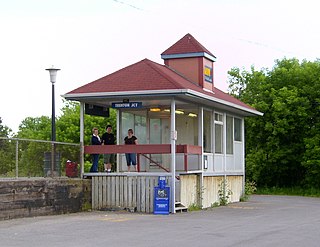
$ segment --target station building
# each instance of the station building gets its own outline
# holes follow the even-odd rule
[[[113,108],[117,110],[117,145],[111,146],[84,146],[84,153],[117,153],[117,172],[111,175],[101,174],[82,174],[95,177],[120,176],[138,177],[149,176],[166,175],[171,188],[171,209],[174,213],[175,204],[177,200],[187,207],[194,204],[209,207],[214,203],[219,201],[219,192],[229,193],[228,199],[231,203],[238,201],[244,192],[245,164],[245,145],[244,118],[264,115],[257,110],[215,87],[214,66],[217,58],[190,34],[187,34],[161,54],[164,64],[159,64],[148,59],[144,59],[101,78],[73,90],[64,95],[66,99],[80,102],[81,106],[80,121],[81,128],[80,139],[83,146],[83,129],[95,126],[84,126],[85,108],[96,107],[103,109]],[[139,172],[133,175],[126,172],[125,152],[135,152],[138,156]],[[134,129],[134,135],[138,137],[139,145],[129,147],[122,144],[128,129]],[[151,208],[152,186],[142,195],[151,194],[145,207]],[[145,182],[141,182],[140,187],[146,187]],[[112,192],[118,198],[116,188]],[[121,196],[119,202],[126,200]],[[140,205],[143,196],[139,195],[140,201]],[[104,202],[97,202],[97,207]],[[105,203],[108,204],[106,195]]]

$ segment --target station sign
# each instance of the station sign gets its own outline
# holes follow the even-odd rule
[[[213,72],[212,67],[206,66],[205,65],[204,71],[205,81],[212,83],[213,81]]]
[[[115,102],[113,103],[112,104],[112,108],[120,109],[121,108],[142,108],[142,102]]]

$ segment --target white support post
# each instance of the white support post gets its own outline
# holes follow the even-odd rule
[[[245,123],[244,119],[243,117],[241,123],[242,123],[241,127],[242,126],[241,132],[242,136],[242,166],[243,178],[242,193],[244,196],[245,190],[245,181],[246,177],[244,176],[246,176],[245,171],[245,125],[244,127]]]
[[[81,178],[83,177],[84,171],[84,103],[82,102],[80,102],[80,162]]]
[[[172,98],[171,103],[171,112],[170,110],[171,116],[171,203],[172,213],[175,213],[175,176],[176,164],[175,166],[176,160],[176,138],[177,136],[175,122],[175,109],[176,107],[174,98]]]
[[[225,112],[223,115],[223,145],[224,163],[224,181],[223,186],[224,186],[223,190],[224,194],[223,197],[226,198],[226,181],[227,177],[226,173],[227,159],[227,129],[226,122],[227,116]]]
[[[117,128],[116,126],[117,130],[117,145],[118,145],[122,144],[121,139],[120,141],[121,131],[121,112],[118,108],[116,114]],[[121,172],[120,171],[120,154],[118,153],[116,154],[117,166],[117,173]]]
[[[199,179],[199,199],[198,197],[199,202],[199,206],[203,206],[202,190],[203,186],[203,149],[204,151],[203,144],[203,107],[199,107],[198,118],[198,146],[201,146],[201,153],[199,157],[199,170],[201,171]]]
[[[201,146],[201,154],[199,158],[199,163],[200,165],[199,170],[202,170],[203,172],[203,149],[204,151],[203,144],[203,107],[199,107],[198,118],[198,146]]]

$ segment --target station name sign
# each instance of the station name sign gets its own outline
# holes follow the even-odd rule
[[[116,109],[123,108],[142,108],[142,102],[116,102],[112,103],[112,108],[118,108]]]

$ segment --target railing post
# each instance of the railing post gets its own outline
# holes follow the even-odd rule
[[[137,153],[137,171],[140,172],[140,155],[141,154]]]
[[[15,163],[16,167],[15,170],[16,178],[18,178],[19,174],[18,168],[19,156],[18,158],[19,152],[18,154],[19,150],[19,142],[17,138],[16,143],[16,155],[15,153],[16,157],[16,165]]]

